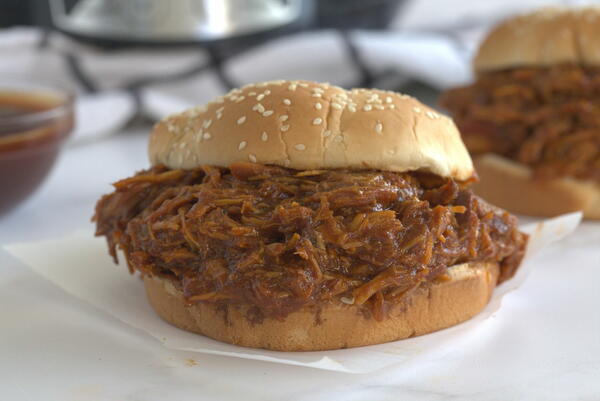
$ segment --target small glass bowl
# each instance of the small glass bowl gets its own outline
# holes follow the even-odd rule
[[[0,215],[7,212],[21,203],[37,189],[47,176],[55,162],[62,146],[71,133],[74,125],[74,114],[73,97],[72,92],[43,84],[0,82]]]

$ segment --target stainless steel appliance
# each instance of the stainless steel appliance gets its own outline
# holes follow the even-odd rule
[[[66,0],[50,0],[50,7],[53,23],[60,30],[77,37],[132,44],[137,43],[185,43],[214,41],[255,34],[283,27],[300,20],[306,13],[305,0],[81,0],[72,5]]]

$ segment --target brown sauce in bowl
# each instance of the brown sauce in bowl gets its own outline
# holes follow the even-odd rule
[[[61,145],[73,129],[73,113],[72,98],[64,93],[43,89],[38,91],[32,88],[16,89],[0,89],[0,214],[6,212],[19,204],[38,188],[50,171],[59,153]]]

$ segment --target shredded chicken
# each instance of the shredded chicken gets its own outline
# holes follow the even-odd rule
[[[559,65],[550,67],[535,67],[519,68],[482,74],[473,85],[447,91],[442,98],[441,104],[449,110],[462,133],[464,141],[472,153],[496,153],[530,166],[538,179],[569,176],[589,180],[600,181],[600,68],[572,65]]]
[[[158,166],[116,183],[116,190],[99,201],[96,208],[97,235],[107,236],[111,254],[116,258],[117,247],[124,251],[130,270],[169,278],[182,289],[189,302],[206,302],[250,305],[255,316],[282,318],[305,305],[318,306],[333,298],[351,300],[377,319],[383,318],[386,304],[400,301],[410,290],[443,276],[448,266],[469,261],[497,261],[501,263],[501,281],[510,278],[519,266],[527,237],[518,231],[516,219],[504,211],[493,208],[471,193],[464,184],[426,174],[371,171],[301,171],[249,163],[237,163],[226,169],[205,166],[190,171],[172,170]]]

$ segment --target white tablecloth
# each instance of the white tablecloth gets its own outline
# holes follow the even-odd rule
[[[170,351],[148,336],[67,295],[0,250],[0,400],[7,400],[279,400],[327,400],[338,399],[361,400],[438,400],[455,399],[488,400],[530,399],[551,400],[596,400],[600,391],[600,251],[600,224],[584,223],[575,235],[538,255],[534,272],[517,292],[507,295],[501,310],[469,333],[469,348],[448,348],[445,353],[453,363],[433,364],[409,371],[393,368],[366,375],[352,375],[251,361]],[[37,194],[19,209],[0,219],[0,244],[56,236],[87,226],[96,200],[101,194],[110,190],[109,183],[147,166],[144,133],[129,132],[92,144],[67,149],[51,176]]]

